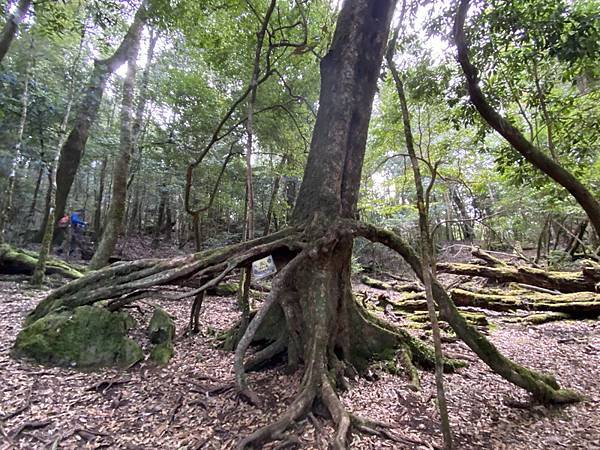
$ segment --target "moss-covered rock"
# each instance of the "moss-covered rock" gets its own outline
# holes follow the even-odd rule
[[[17,337],[12,352],[14,356],[29,358],[44,364],[85,368],[92,368],[112,366],[128,367],[143,358],[142,348],[135,342],[127,337],[127,331],[135,324],[131,316],[123,312],[111,312],[104,308],[96,306],[82,306],[69,311],[52,312],[23,328]]]
[[[159,344],[153,347],[150,354],[150,359],[158,364],[162,365],[166,365],[174,355],[174,348],[172,342],[168,341]]]
[[[155,344],[161,344],[167,342],[171,342],[175,335],[175,323],[172,317],[163,309],[156,306],[148,327],[148,334],[151,342]]]

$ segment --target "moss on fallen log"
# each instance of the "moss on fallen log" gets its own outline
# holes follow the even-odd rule
[[[22,274],[29,275],[33,274],[38,261],[38,256],[36,252],[21,249],[17,249],[6,244],[0,245],[0,273],[9,274]],[[70,264],[56,258],[49,258],[47,262],[45,272],[47,275],[54,274],[58,274],[70,279],[77,279],[83,276],[84,269],[80,267]]]
[[[556,312],[550,312],[546,313],[532,314],[525,316],[509,318],[507,321],[511,322],[524,323],[535,325],[538,325],[551,322],[563,320],[570,320],[574,318],[571,314]]]
[[[583,292],[587,291],[592,292],[596,291],[596,284],[600,282],[600,278],[595,277],[595,271],[579,272],[567,272],[547,271],[540,269],[529,267],[516,267],[508,266],[490,267],[473,264],[455,263],[438,263],[437,268],[438,272],[460,275],[476,276],[493,279],[499,282],[513,282],[522,283],[554,290],[565,293]]]
[[[535,292],[524,290],[514,291],[509,294],[501,295],[493,293],[474,292],[463,289],[453,289],[450,294],[456,306],[465,307],[476,307],[499,311],[510,311],[520,309],[535,311],[545,311],[569,314],[573,318],[596,318],[600,313],[600,295],[592,292],[583,292],[555,295],[539,292]]]

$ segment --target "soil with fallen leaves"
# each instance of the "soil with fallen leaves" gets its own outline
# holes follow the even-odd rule
[[[299,382],[299,374],[286,374],[281,366],[249,374],[249,382],[261,399],[261,408],[250,406],[237,398],[233,389],[232,354],[216,348],[216,333],[230,328],[238,316],[235,298],[208,297],[202,310],[202,334],[177,339],[175,358],[164,369],[145,361],[125,371],[109,370],[87,373],[69,369],[46,367],[10,358],[10,350],[25,315],[48,291],[31,289],[21,280],[4,278],[0,285],[0,449],[99,449],[231,449],[240,438],[277,417],[293,397]],[[448,354],[468,360],[469,367],[445,377],[451,421],[458,449],[600,449],[600,321],[569,321],[530,326],[497,322],[490,332],[490,338],[507,356],[534,369],[554,373],[561,385],[585,393],[587,401],[563,407],[549,407],[530,404],[527,394],[494,374],[461,343],[443,344]],[[441,444],[435,404],[433,374],[422,372],[422,391],[412,391],[401,376],[390,375],[375,364],[367,377],[351,381],[352,390],[342,393],[342,399],[349,411],[395,425],[392,432],[407,439],[407,446],[371,436],[353,435],[352,449],[433,448]],[[289,432],[300,439],[303,448],[325,449],[333,429],[329,420],[311,415]],[[185,328],[189,315],[190,302],[164,302],[160,304],[176,318],[179,334]],[[149,300],[132,312],[141,327],[134,337],[139,340],[153,309]],[[277,442],[266,447],[277,448]]]

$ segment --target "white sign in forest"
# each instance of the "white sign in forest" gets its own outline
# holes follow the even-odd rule
[[[272,256],[269,256],[262,259],[256,261],[252,263],[252,275],[255,280],[259,280],[267,277],[275,273],[276,273],[276,267],[273,260]]]

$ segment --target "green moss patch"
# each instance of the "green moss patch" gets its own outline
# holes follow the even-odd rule
[[[134,324],[134,320],[125,312],[111,312],[99,306],[82,306],[70,311],[52,312],[22,329],[17,338],[12,351],[14,356],[29,358],[44,364],[82,368],[92,368],[112,366],[128,367],[143,358],[142,349],[137,343],[127,337],[127,332]]]
[[[157,345],[152,348],[150,355],[150,359],[156,363],[162,365],[166,365],[174,355],[174,349],[173,344],[169,341]]]

